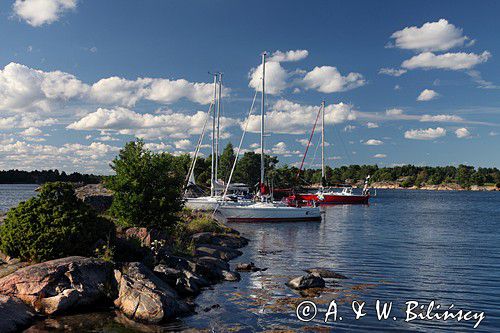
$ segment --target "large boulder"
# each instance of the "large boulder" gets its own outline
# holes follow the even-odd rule
[[[291,280],[287,283],[286,284],[287,286],[293,289],[302,290],[312,288],[324,288],[325,286],[325,282],[323,278],[317,275],[313,274],[308,274],[303,276],[297,277]]]
[[[82,186],[75,189],[75,193],[77,197],[87,204],[94,208],[97,212],[103,212],[110,208],[113,200],[113,192],[107,189],[101,184],[87,184],[89,185]]]
[[[141,263],[137,262],[124,264],[121,271],[115,270],[115,277],[119,288],[118,297],[115,301],[115,305],[129,318],[136,321],[150,323],[157,323],[183,315],[190,312],[189,306],[179,298],[178,294],[168,284],[153,274],[154,273]]]
[[[57,313],[83,306],[98,304],[107,299],[114,290],[112,283],[112,265],[99,259],[74,256],[45,262],[22,268],[0,279],[0,294],[17,297],[40,313],[49,314]]]
[[[241,251],[232,248],[221,246],[204,244],[206,245],[201,245],[195,248],[195,256],[209,256],[217,258],[226,261],[228,261],[242,255]]]
[[[29,307],[20,300],[16,298],[4,295],[0,295],[0,332],[5,333],[13,332],[17,332],[28,326],[34,319],[34,314]]]
[[[191,266],[191,270],[196,274],[203,277],[211,282],[215,282],[225,279],[223,271],[229,271],[229,264],[223,260],[212,257],[205,256],[207,257],[202,257],[196,258],[196,260]]]
[[[221,234],[206,232],[201,233],[193,234],[192,239],[195,245],[198,246],[207,245],[205,244],[227,247],[235,249],[236,248],[242,248],[248,244],[248,240],[245,238],[236,234],[228,233],[230,234]]]

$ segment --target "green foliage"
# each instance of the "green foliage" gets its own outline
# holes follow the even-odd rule
[[[221,155],[220,155],[218,167],[218,178],[227,181],[229,177],[235,159],[234,148],[232,144],[228,143],[224,149]]]
[[[241,182],[252,186],[258,183],[260,179],[260,163],[261,155],[254,152],[246,152],[239,160],[236,166],[234,176],[234,182]],[[278,162],[278,159],[274,156],[265,155],[265,166],[267,174],[271,174],[275,166]]]
[[[42,187],[38,196],[21,203],[9,211],[3,225],[0,226],[0,249],[10,256],[19,258],[28,261],[42,261],[74,255],[92,255],[96,244],[100,240],[109,240],[114,238],[114,225],[106,219],[98,217],[94,211],[75,196],[73,186],[67,183],[57,182],[53,183],[47,183]]]
[[[110,212],[117,219],[119,224],[126,227],[136,226],[145,227],[167,227],[177,222],[177,215],[183,206],[181,191],[184,179],[189,163],[189,159],[182,157],[175,157],[167,153],[157,154],[145,149],[143,140],[139,140],[135,142],[129,142],[120,152],[118,157],[114,159],[111,165],[116,174],[106,179],[106,187],[115,192]]]

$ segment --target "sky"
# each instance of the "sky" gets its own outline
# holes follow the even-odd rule
[[[239,142],[256,90],[260,90],[260,64],[262,51],[267,51],[266,80],[266,152],[277,156],[282,164],[299,165],[320,104],[325,101],[326,160],[329,165],[370,164],[389,166],[408,164],[436,166],[465,164],[486,167],[500,167],[500,44],[498,40],[500,3],[496,1],[241,1],[143,0],[139,1],[45,0],[4,0],[0,5],[0,169],[49,169],[108,174],[110,162],[125,143],[140,136],[151,150],[180,154],[194,151],[213,97],[213,72],[223,72],[222,127],[221,145]],[[259,103],[249,118],[243,151],[259,150]],[[318,132],[306,160],[306,167],[319,167]],[[208,134],[203,142],[202,155],[207,156],[210,152]]]

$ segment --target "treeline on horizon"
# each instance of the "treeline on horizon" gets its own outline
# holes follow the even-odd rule
[[[59,181],[68,182],[90,184],[94,184],[98,183],[102,180],[102,176],[90,174],[83,174],[76,172],[69,174],[65,173],[67,172],[56,170],[42,170],[40,171],[36,170],[32,171],[16,170],[0,170],[0,184],[43,184],[43,183]]]
[[[389,167],[380,167],[376,165],[351,165],[332,168],[326,165],[325,178],[322,183],[327,186],[362,183],[369,174],[371,176],[370,183],[377,182],[397,182],[404,187],[447,184],[457,184],[464,188],[468,188],[473,185],[483,186],[488,185],[495,185],[500,188],[500,170],[496,168],[477,168],[465,165],[437,167],[408,165]],[[279,161],[277,157],[265,155],[267,177],[274,188],[291,188],[303,186],[317,185],[321,184],[321,169],[310,169],[302,170],[297,178],[299,170],[297,167],[286,165],[278,166]],[[245,152],[239,159],[234,172],[232,182],[240,182],[252,186],[258,183],[260,176],[260,154],[253,152]],[[223,151],[219,159],[218,178],[227,181],[235,158],[233,146],[230,142]],[[209,186],[210,178],[211,156],[205,158],[198,158],[195,170],[195,178],[198,184]],[[184,159],[191,160],[187,155]],[[190,167],[186,166],[186,170]]]
[[[404,187],[449,184],[459,184],[463,189],[475,185],[481,186],[492,185],[500,186],[500,170],[496,168],[477,168],[465,165],[437,167],[408,165],[389,167],[380,167],[376,165],[350,165],[333,168],[326,166],[326,176],[322,183],[327,186],[333,186],[345,184],[361,184],[369,174],[371,176],[370,183],[377,182],[397,182]],[[319,185],[322,181],[320,169],[303,169],[298,177],[298,167],[286,165],[279,165],[278,157],[265,155],[267,180],[275,188],[293,188],[303,186]],[[0,171],[0,183],[7,184],[33,183],[40,184],[55,181],[63,181],[88,184],[101,182],[106,176],[90,174],[72,173],[70,174],[57,170],[28,171],[14,170]],[[259,182],[260,174],[260,154],[253,152],[245,152],[239,159],[232,178],[232,183],[244,183],[252,187]],[[211,155],[205,158],[198,157],[195,168],[195,178],[198,185],[206,189],[210,187],[211,163]],[[219,159],[218,170],[218,178],[227,182],[235,157],[234,148],[230,142],[224,149]],[[187,175],[192,159],[188,154],[174,156],[176,166],[180,167],[179,173]]]

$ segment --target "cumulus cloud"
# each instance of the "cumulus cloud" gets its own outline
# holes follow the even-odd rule
[[[376,154],[372,157],[377,158],[386,158],[387,156],[386,154],[382,154],[378,153],[380,154]]]
[[[344,131],[347,132],[352,132],[355,128],[356,130],[356,126],[352,125],[347,125],[344,127]]]
[[[285,142],[279,142],[275,144],[270,151],[271,154],[276,155],[283,155],[284,157],[288,157],[294,155],[299,155],[303,153],[299,151],[290,151],[287,146]]]
[[[433,69],[460,70],[465,70],[470,69],[479,64],[486,62],[491,57],[491,53],[485,51],[481,54],[460,52],[456,53],[448,53],[437,55],[431,52],[424,52],[404,61],[401,66],[407,69],[422,69],[426,70]]]
[[[16,0],[13,5],[13,11],[18,17],[34,27],[38,27],[46,24],[50,24],[60,19],[60,18],[65,12],[76,9],[77,0]]]
[[[398,108],[390,108],[392,109],[387,109],[386,111],[386,115],[391,116],[401,115],[403,114],[403,110]]]
[[[87,115],[79,120],[68,125],[67,128],[77,130],[112,130],[121,134],[134,135],[140,137],[151,139],[159,139],[167,137],[182,138],[200,134],[206,118],[206,112],[200,111],[192,115],[171,112],[157,115],[149,114],[142,114],[122,107],[112,109],[100,108],[96,111]],[[223,131],[229,126],[237,124],[237,120],[221,117],[221,130]]]
[[[0,118],[0,130],[21,128],[38,127],[49,126],[54,124],[57,122],[56,119],[52,118],[41,119],[38,115],[26,114],[24,115],[17,115],[6,117]]]
[[[266,93],[273,95],[277,95],[281,93],[287,86],[287,80],[290,74],[283,68],[279,62],[274,61],[270,61],[266,63],[266,76],[265,87]],[[249,76],[250,78],[249,87],[253,88],[258,91],[262,91],[262,64],[255,68],[251,69]]]
[[[417,98],[417,101],[429,101],[435,99],[439,97],[439,95],[436,91],[429,89],[424,89],[419,95]]]
[[[471,134],[467,128],[457,128],[459,129],[455,130],[455,135],[456,133],[457,138],[467,138],[471,136]]]
[[[366,145],[382,145],[383,143],[383,141],[375,139],[370,139],[366,141],[363,143]]]
[[[182,140],[175,141],[174,144],[175,148],[183,150],[185,150],[191,147],[191,143],[190,140],[186,139],[180,139]]]
[[[108,167],[103,167],[107,164],[102,162],[103,158],[108,161],[118,152],[120,148],[108,145],[98,142],[94,142],[88,145],[76,144],[65,144],[61,146],[46,145],[29,143],[25,141],[15,141],[0,146],[0,169],[12,169],[14,168],[26,170],[41,169],[63,169],[67,171],[101,172],[106,173],[110,171]]]
[[[299,61],[304,59],[308,56],[309,52],[306,50],[291,50],[284,52],[278,50],[273,53],[272,54],[268,59],[271,62],[292,62]]]
[[[406,73],[408,71],[405,69],[387,68],[382,68],[379,70],[379,74],[383,74],[391,76],[398,77]]]
[[[286,134],[301,134],[310,131],[311,127],[315,121],[319,106],[303,105],[282,99],[275,103],[270,111],[266,113],[266,132]],[[337,124],[349,120],[356,120],[356,115],[352,105],[343,103],[325,105],[325,124]],[[253,132],[260,132],[260,115],[252,115],[249,122],[248,131]]]
[[[303,79],[303,83],[306,89],[314,89],[323,93],[331,93],[350,90],[362,86],[366,84],[364,77],[359,73],[352,72],[343,77],[336,67],[328,66],[322,66],[320,67],[316,67],[305,75]]]
[[[420,119],[421,122],[460,122],[464,121],[464,119],[458,116],[454,115],[423,115]]]
[[[8,63],[0,73],[0,110],[17,111],[50,111],[50,102],[59,101],[63,101],[84,95],[88,91],[89,87],[80,81],[73,75],[59,71],[47,72],[33,69],[17,63]]]
[[[404,137],[408,139],[423,140],[432,140],[446,135],[446,131],[444,128],[438,127],[437,128],[419,129],[409,130],[404,133]]]
[[[24,65],[16,63],[8,63],[0,72],[0,111],[6,111],[10,113],[43,113],[46,117],[51,113],[61,109],[63,104],[72,101],[78,101],[92,105],[96,103],[131,107],[142,99],[148,100],[161,104],[171,104],[183,98],[199,104],[207,104],[211,102],[213,91],[213,84],[207,83],[190,82],[184,79],[172,80],[157,78],[139,78],[135,80],[128,80],[117,77],[104,78],[90,86],[71,74],[60,71],[47,72],[30,68]],[[222,95],[227,95],[230,89],[225,88]]]
[[[401,30],[395,32],[390,36],[394,41],[394,46],[398,48],[405,49],[423,51],[445,51],[455,47],[463,46],[469,38],[463,34],[463,30],[450,23],[445,19],[441,19],[436,22],[428,22],[419,27],[415,26],[407,27]]]

